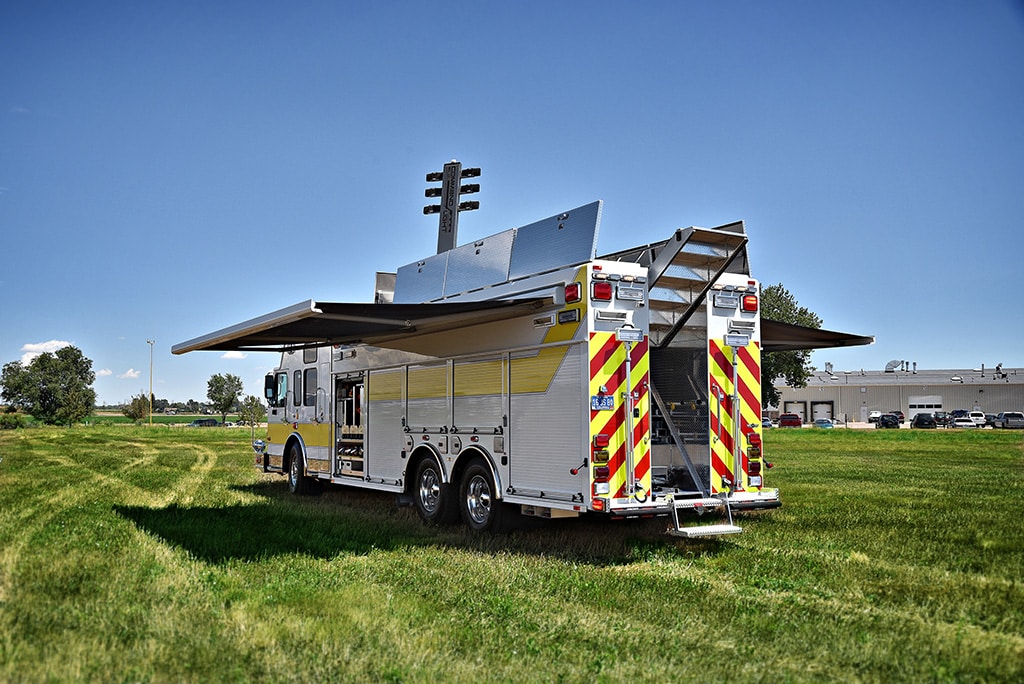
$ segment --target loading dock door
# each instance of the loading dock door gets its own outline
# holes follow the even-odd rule
[[[832,420],[834,413],[834,405],[832,401],[824,401],[822,402],[812,402],[811,407],[813,420],[824,419]]]

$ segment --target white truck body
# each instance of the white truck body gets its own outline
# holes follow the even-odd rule
[[[288,474],[291,488],[299,492],[312,480],[392,492],[411,502],[427,521],[453,520],[458,514],[474,529],[498,526],[502,508],[544,517],[668,515],[673,521],[672,533],[691,536],[740,532],[731,519],[732,510],[779,507],[778,491],[765,486],[766,463],[761,449],[760,286],[749,274],[742,224],[680,230],[667,240],[599,258],[593,257],[601,205],[595,203],[410,264],[378,282],[396,283],[393,291],[379,290],[374,305],[330,305],[311,301],[177,346],[175,352],[219,348],[282,349],[280,366],[267,376],[268,437],[255,446],[257,468]],[[727,515],[727,524],[684,527],[680,513],[712,511]]]

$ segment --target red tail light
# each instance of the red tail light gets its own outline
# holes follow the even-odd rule
[[[607,482],[610,476],[610,466],[598,466],[594,468],[593,475],[595,482]]]
[[[752,460],[748,462],[748,475],[753,476],[760,475],[761,471],[761,462]]]
[[[565,286],[565,299],[566,303],[575,303],[581,301],[582,297],[582,288],[580,282],[574,282]]]
[[[594,448],[601,449],[605,449],[609,446],[610,438],[608,434],[600,433],[593,436],[593,444]]]
[[[757,312],[758,310],[758,299],[756,295],[750,294],[742,296],[742,311],[750,313]]]
[[[612,283],[607,281],[595,281],[593,284],[593,289],[592,296],[594,300],[605,301],[609,301],[612,299],[613,289]]]

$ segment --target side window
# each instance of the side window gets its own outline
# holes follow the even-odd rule
[[[305,406],[315,406],[317,394],[317,370],[316,367],[305,370],[304,383],[305,390],[303,402]]]
[[[272,407],[286,407],[288,388],[288,374],[282,372],[275,375],[275,386],[273,398],[269,403]]]
[[[316,363],[317,359],[317,348],[308,348],[303,350],[303,364],[311,364]]]
[[[295,370],[293,374],[292,406],[301,406],[302,400],[302,370]]]

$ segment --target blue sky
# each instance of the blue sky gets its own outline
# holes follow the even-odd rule
[[[921,368],[1024,367],[1024,308],[1020,293],[1024,232],[1024,4],[1012,0],[856,2],[390,2],[11,2],[0,4],[0,231],[4,261],[0,363],[70,341],[93,360],[99,400],[114,403],[148,389],[151,338],[154,392],[159,398],[203,400],[212,373],[235,373],[255,395],[277,354],[226,358],[212,351],[171,356],[172,345],[306,299],[370,301],[376,271],[389,271],[435,252],[437,216],[422,216],[424,176],[452,158],[482,168],[480,210],[460,217],[460,244],[602,198],[601,254],[665,238],[677,227],[746,221],[754,275],[766,284],[781,282],[829,328],[877,336],[875,346],[814,353],[815,364],[880,370],[892,359],[914,360]]]

